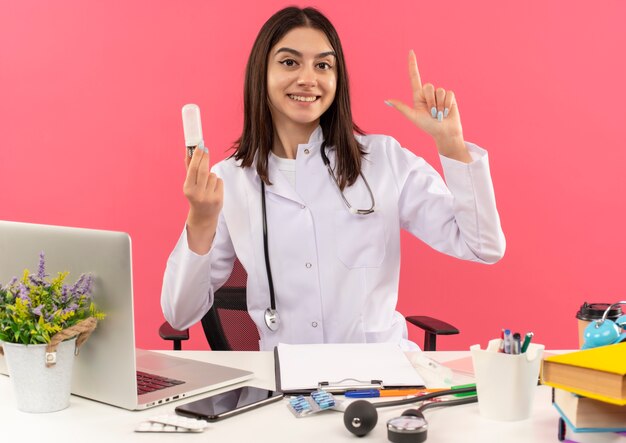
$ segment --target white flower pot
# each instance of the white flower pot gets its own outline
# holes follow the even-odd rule
[[[38,413],[59,411],[68,407],[70,398],[72,373],[75,355],[75,347],[76,337],[59,344],[57,348],[56,365],[46,368],[46,344],[36,345],[26,345],[2,342],[8,370],[14,389],[18,409],[24,412]]]

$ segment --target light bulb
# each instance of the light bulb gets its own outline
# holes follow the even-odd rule
[[[185,104],[182,109],[182,113],[183,127],[186,147],[193,152],[192,148],[198,147],[206,151],[204,147],[202,131],[202,127],[199,107],[194,104]]]

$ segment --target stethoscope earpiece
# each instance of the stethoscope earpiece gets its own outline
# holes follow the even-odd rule
[[[368,433],[376,426],[378,418],[377,412],[373,404],[365,400],[357,400],[350,404],[346,409],[343,417],[346,428],[352,433],[359,437],[363,437]]]

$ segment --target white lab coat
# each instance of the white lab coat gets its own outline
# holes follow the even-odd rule
[[[395,310],[398,296],[400,261],[400,228],[405,229],[438,251],[467,260],[493,264],[504,255],[505,241],[496,207],[486,151],[467,142],[474,161],[467,164],[440,156],[447,186],[437,172],[422,159],[402,147],[392,137],[377,135],[357,136],[367,152],[362,163],[362,171],[374,194],[377,209],[370,215],[354,215],[348,211],[320,156],[322,132],[318,126],[307,143],[297,146],[295,189],[278,169],[275,158],[269,157],[268,170],[271,186],[266,186],[266,198],[270,262],[281,325],[274,333],[265,326],[264,313],[270,304],[263,245],[260,181],[254,166],[242,169],[232,157],[216,164],[212,170],[224,180],[224,204],[211,250],[202,257],[188,249],[185,229],[168,260],[163,283],[161,302],[164,316],[174,328],[185,329],[199,321],[212,305],[214,292],[229,278],[235,254],[248,273],[247,290],[248,311],[259,329],[261,350],[270,350],[279,343],[397,342],[407,348],[407,329],[403,316]],[[369,209],[371,202],[364,181],[360,178],[343,192],[352,206],[359,209]],[[335,158],[333,148],[326,151],[333,166]]]

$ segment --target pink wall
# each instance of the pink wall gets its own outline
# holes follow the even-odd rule
[[[409,99],[410,92],[405,65],[408,49],[415,48],[423,79],[456,91],[467,138],[487,148],[508,247],[506,257],[495,266],[481,266],[438,255],[407,235],[404,240],[400,311],[440,316],[457,325],[464,333],[440,340],[440,349],[466,349],[471,343],[484,343],[503,327],[536,332],[536,340],[554,349],[577,346],[574,313],[583,301],[616,301],[625,297],[626,234],[623,228],[626,154],[624,147],[626,62],[624,57],[626,4],[617,0],[588,3],[531,1],[522,2],[478,1],[421,2],[414,0],[340,2],[321,0],[314,3],[333,20],[343,41],[351,76],[355,118],[367,132],[391,134],[440,169],[433,143],[382,102],[389,97]],[[0,219],[127,231],[133,237],[134,269],[138,345],[148,348],[164,347],[156,332],[162,319],[159,303],[161,279],[166,259],[183,226],[187,206],[181,191],[184,174],[180,107],[191,101],[202,107],[205,133],[214,159],[222,159],[241,128],[243,69],[257,29],[284,1],[249,2],[165,1],[100,2],[68,1],[4,2],[0,4]],[[200,328],[194,329],[190,348],[206,347]]]

